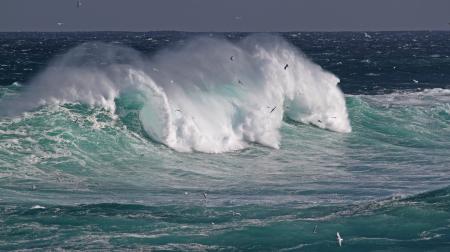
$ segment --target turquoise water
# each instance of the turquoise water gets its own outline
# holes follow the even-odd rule
[[[389,83],[374,92],[346,91],[346,81],[352,70],[342,77],[343,98],[352,132],[340,133],[336,124],[309,119],[312,114],[323,120],[322,113],[339,111],[335,102],[322,102],[320,111],[293,102],[288,109],[285,103],[274,112],[275,120],[258,122],[258,109],[234,97],[240,115],[231,121],[239,126],[241,117],[256,121],[237,143],[235,151],[226,149],[231,140],[219,146],[195,140],[192,135],[176,134],[193,149],[183,149],[142,125],[160,125],[156,118],[163,120],[157,112],[150,121],[144,122],[140,113],[148,102],[146,92],[122,92],[113,98],[114,110],[110,109],[110,101],[90,104],[90,99],[80,98],[70,102],[47,103],[43,106],[23,106],[27,110],[0,116],[0,250],[121,250],[196,251],[200,250],[251,251],[283,250],[290,251],[447,251],[450,247],[450,194],[449,190],[450,136],[450,90],[436,82],[412,83],[413,87],[387,91]],[[71,67],[69,72],[61,77],[44,69],[44,77],[35,76],[15,84],[0,87],[0,106],[18,106],[33,101],[27,94],[31,92],[42,99],[67,97],[48,89],[41,93],[39,77],[47,82],[49,74],[59,80],[52,88],[68,89],[73,71]],[[222,118],[220,112],[213,105],[195,116],[194,124],[201,129],[201,136],[215,137],[220,128],[211,130],[202,118]],[[226,109],[229,96],[247,97],[248,93],[237,84],[225,89],[214,89]],[[198,95],[186,100],[192,105],[205,94],[192,91],[188,86],[182,89]],[[183,73],[169,76],[176,82],[181,75],[187,80],[197,80]],[[191,122],[186,119],[173,124],[180,130]],[[336,244],[336,231],[344,238],[342,248]],[[263,128],[274,135],[260,133],[261,127],[270,124],[275,128]],[[213,154],[203,151],[206,147],[223,150]],[[176,100],[185,114],[191,108]],[[104,71],[93,76],[106,73],[109,81],[117,74]],[[174,103],[172,91],[166,91],[170,104]],[[279,139],[278,146],[265,140]],[[349,69],[360,64],[345,63]],[[161,103],[150,100],[153,107]],[[303,110],[297,115],[293,108]],[[374,81],[368,76],[367,85]],[[318,76],[329,76],[319,71]],[[300,71],[291,63],[291,69]],[[246,79],[246,86],[253,85]]]

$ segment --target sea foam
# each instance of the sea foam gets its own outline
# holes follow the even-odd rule
[[[279,149],[280,141],[280,128],[284,117],[303,123],[338,132],[350,132],[351,128],[348,116],[344,97],[337,85],[339,80],[336,76],[326,71],[306,58],[300,51],[280,37],[265,35],[253,35],[234,43],[227,40],[200,37],[192,40],[181,46],[165,49],[150,58],[130,48],[100,43],[86,43],[72,49],[52,62],[48,68],[31,81],[18,96],[2,100],[0,106],[4,115],[11,115],[45,106],[79,102],[94,106],[100,106],[112,112],[116,111],[116,100],[126,93],[138,93],[142,103],[138,112],[141,125],[149,137],[178,151],[197,151],[215,153],[243,149],[250,143],[257,143]]]

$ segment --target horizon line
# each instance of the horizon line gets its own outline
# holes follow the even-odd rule
[[[28,30],[4,31],[0,31],[0,33],[90,33],[99,32],[97,33],[106,32],[117,32],[138,33],[161,32],[168,32],[201,33],[292,33],[299,32],[322,33],[348,33],[355,32],[353,33],[364,32],[450,32],[450,29],[447,30],[443,29],[433,29],[401,30],[403,29],[395,30],[301,30],[279,31],[197,31],[175,30],[167,30],[163,29],[161,30],[133,31],[131,30],[79,30],[61,31],[39,30]]]

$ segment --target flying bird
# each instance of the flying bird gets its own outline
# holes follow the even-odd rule
[[[270,113],[271,113],[278,107],[276,106],[275,106],[271,109]]]
[[[317,227],[319,226],[315,225],[313,232],[314,234],[317,233]]]
[[[236,212],[232,210],[232,215],[235,216],[240,216],[242,215],[238,212]]]
[[[55,23],[59,26],[61,26],[65,23],[60,22]]]
[[[288,64],[287,63],[284,67],[284,71],[285,70],[288,68]]]
[[[341,237],[339,233],[340,232],[337,232],[336,237],[338,243],[341,248],[343,240]]]
[[[234,60],[234,56],[231,56],[230,59],[232,62]]]

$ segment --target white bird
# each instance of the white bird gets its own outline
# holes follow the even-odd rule
[[[317,227],[319,226],[315,225],[313,232],[313,233],[317,233]]]
[[[365,32],[364,34],[365,38],[371,38],[371,36],[369,34]]]
[[[338,231],[336,235],[337,241],[340,247],[342,246],[343,239],[341,237]]]
[[[59,26],[61,26],[65,23],[59,22],[57,22],[58,27]]]
[[[419,83],[419,81],[414,79],[412,80],[415,84]]]
[[[240,216],[242,215],[238,212],[236,212],[232,210],[232,215],[235,216]]]

